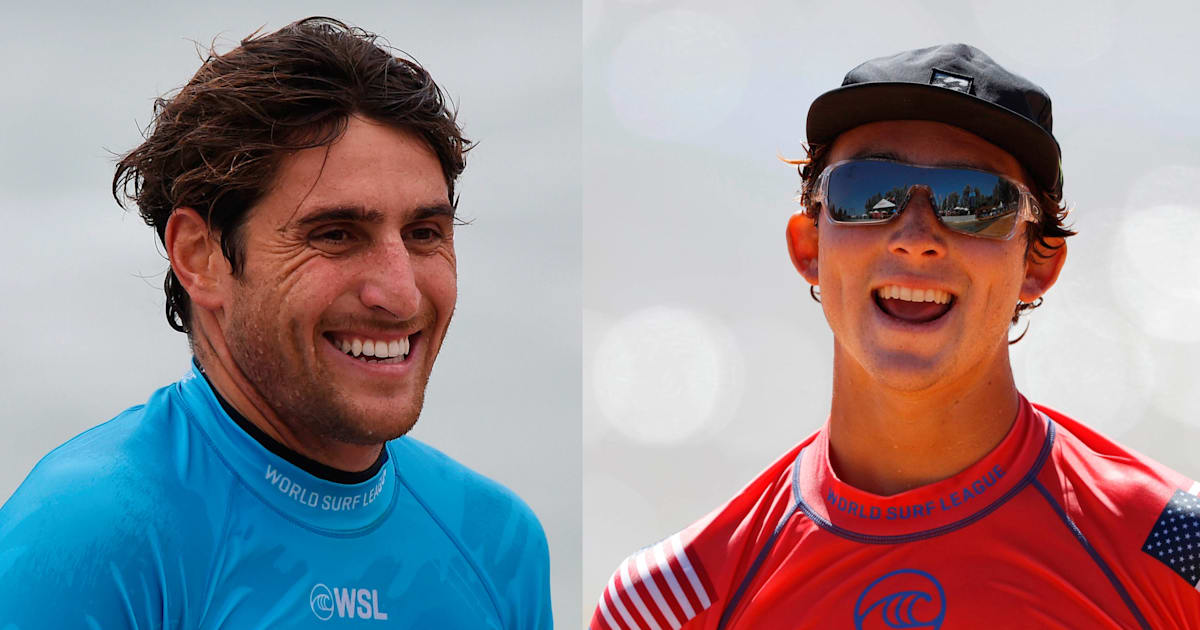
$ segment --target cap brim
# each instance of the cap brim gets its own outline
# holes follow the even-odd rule
[[[936,86],[902,82],[881,82],[844,86],[822,94],[811,104],[807,119],[807,137],[810,144],[827,144],[845,131],[867,123],[889,120],[929,120],[957,126],[978,135],[1013,155],[1045,190],[1056,196],[1060,193],[1059,147],[1053,136],[1033,122],[1003,107],[962,92]]]

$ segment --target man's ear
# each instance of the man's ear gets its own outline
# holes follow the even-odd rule
[[[802,210],[790,216],[786,230],[787,244],[790,257],[797,271],[811,284],[819,285],[818,262],[818,230],[816,221]]]
[[[191,207],[175,208],[168,220],[164,236],[164,243],[172,269],[193,304],[211,310],[217,310],[225,305],[227,282],[232,274],[231,266],[221,250],[218,235],[214,233],[201,215]]]
[[[1050,247],[1043,246],[1037,242],[1032,243],[1026,258],[1025,276],[1021,286],[1020,297],[1021,302],[1030,303],[1043,295],[1054,285],[1065,262],[1067,251],[1065,239],[1061,238],[1045,238]]]

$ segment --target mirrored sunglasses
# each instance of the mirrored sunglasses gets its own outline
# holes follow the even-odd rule
[[[830,221],[842,225],[879,225],[891,221],[904,210],[916,190],[928,192],[931,206],[939,222],[951,231],[975,237],[1009,240],[1017,231],[1017,227],[1027,221],[1039,221],[1040,210],[1031,191],[1020,182],[999,174],[975,169],[923,166],[882,159],[856,159],[841,161],[827,166],[818,178],[812,201],[820,204]]]

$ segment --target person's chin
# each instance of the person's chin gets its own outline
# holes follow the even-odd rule
[[[360,444],[377,444],[401,437],[407,433],[414,427],[419,416],[420,408],[413,405],[378,404],[378,401],[361,401],[350,409],[346,409],[337,420],[337,426],[332,427],[333,437],[345,442]]]
[[[901,392],[915,393],[928,390],[941,382],[947,370],[944,362],[931,357],[892,352],[873,359],[867,369],[879,384],[889,389]]]

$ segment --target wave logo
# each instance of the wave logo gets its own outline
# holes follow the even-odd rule
[[[334,610],[334,602],[332,593],[328,587],[321,583],[317,583],[310,592],[310,605],[317,618],[324,621],[332,617]]]
[[[945,623],[946,601],[943,588],[931,574],[916,569],[901,569],[886,574],[872,582],[860,595],[855,605],[854,618],[856,630],[931,628],[937,630]]]
[[[380,599],[377,589],[336,587],[329,587],[319,582],[310,590],[310,606],[315,616],[322,621],[331,619],[336,611],[338,618],[357,618],[367,620],[388,620],[388,614],[380,609]]]

